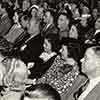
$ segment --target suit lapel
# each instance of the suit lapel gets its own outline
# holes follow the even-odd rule
[[[100,96],[100,82],[91,90],[93,91],[89,91],[91,92],[86,96],[84,100],[97,100],[97,97]]]

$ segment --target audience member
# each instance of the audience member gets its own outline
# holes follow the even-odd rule
[[[58,31],[55,25],[55,20],[56,14],[54,10],[55,9],[47,9],[45,12],[44,21],[46,24],[42,31],[41,32],[41,33],[43,36],[44,37],[49,34],[54,33],[52,34],[57,34],[58,32]],[[55,15],[55,16],[54,17],[54,15]]]
[[[97,44],[99,44],[100,40],[100,17],[96,20],[95,25],[95,30],[96,30],[94,34],[95,39]]]
[[[22,10],[23,12],[28,11],[29,7],[30,9],[31,4],[31,0],[23,0],[22,3]]]
[[[100,47],[98,46],[93,46],[95,47],[91,47],[87,49],[83,58],[82,60],[81,58],[82,66],[82,72],[86,73],[89,79],[89,82],[84,92],[80,95],[78,100],[99,100],[100,98],[100,91],[99,93],[100,89],[100,63],[99,65],[100,59]]]
[[[74,2],[72,3],[71,4],[71,8],[72,16],[75,20],[79,19],[80,15],[81,17],[79,6],[78,8],[79,5]]]
[[[59,14],[58,21],[59,35],[60,39],[62,39],[63,37],[67,38],[65,37],[69,37],[69,27],[70,19],[68,18],[71,18],[67,16],[66,11],[64,12],[66,13],[63,12]]]
[[[19,50],[20,49],[22,45],[30,36],[30,34],[28,32],[29,25],[30,17],[29,15],[23,14],[20,18],[20,22],[21,26],[24,31],[15,39],[14,44],[14,49],[16,46]]]
[[[24,30],[23,29],[20,24],[19,19],[22,13],[18,10],[16,11],[15,12],[13,18],[14,22],[13,26],[12,26],[7,35],[4,36],[4,38],[8,41],[13,44],[17,37],[22,33],[23,33]]]
[[[42,47],[43,45],[43,38],[40,33],[34,33],[35,28],[34,30],[31,26],[32,30],[30,30],[30,23],[28,29],[28,34],[30,34],[30,37],[26,40],[25,41],[21,47],[20,52],[19,54],[22,59],[27,63],[33,61],[33,58],[34,60],[36,56],[37,58],[41,53],[43,49]]]
[[[98,8],[94,8],[93,10],[92,8],[92,15],[95,21],[99,16],[100,14]]]
[[[29,25],[30,24],[28,31],[31,35],[32,33],[32,37],[34,37],[40,33],[40,31],[39,27],[40,21],[38,17],[38,11],[39,7],[36,5],[32,5],[31,9],[30,7],[30,12],[32,17],[31,17],[30,21]],[[34,28],[33,29],[33,27],[34,27]]]
[[[97,100],[99,97],[99,66],[99,52],[100,46],[89,47],[95,45],[100,45],[100,26],[99,1],[88,0],[78,1],[79,0],[74,1],[72,0],[58,1],[56,0],[52,1],[22,0],[1,0],[0,3],[0,99],[3,100],[15,100],[15,99],[19,100],[21,99],[26,100],[30,100],[35,97],[30,93],[35,90],[33,90],[26,95],[21,96],[25,91],[26,87],[31,84],[38,84],[35,86],[41,85],[49,87],[50,84],[60,95],[62,100],[73,100],[73,96],[79,98],[79,100],[87,100],[93,98]],[[80,60],[83,56],[86,48],[89,46],[85,53],[86,57],[84,57],[85,61],[82,61],[82,74],[81,71],[81,65]],[[60,100],[59,98],[53,99],[51,95],[47,96],[46,93],[46,99],[55,100]],[[28,68],[33,73],[28,77]],[[45,93],[40,91],[39,91],[39,93]],[[47,83],[45,84],[39,84],[41,83]],[[30,78],[31,79],[27,79],[27,77]],[[85,87],[87,88],[85,92]],[[61,44],[58,43],[61,41]],[[87,83],[87,87],[85,86]],[[11,21],[14,20],[14,24],[13,21]],[[88,76],[88,80],[87,77],[85,77]]]

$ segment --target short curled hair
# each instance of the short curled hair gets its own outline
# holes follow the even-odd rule
[[[59,51],[60,46],[59,42],[59,38],[58,34],[49,34],[45,36],[44,39],[46,39],[50,42],[52,47],[52,51],[57,52]]]

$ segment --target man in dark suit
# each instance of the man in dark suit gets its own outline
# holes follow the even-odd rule
[[[49,34],[53,34],[51,33],[56,34],[58,33],[58,30],[55,25],[55,17],[53,16],[56,16],[55,13],[54,9],[47,9],[45,13],[44,20],[44,21],[46,24],[42,31],[41,32],[41,33],[44,37]]]
[[[94,33],[92,34],[91,34],[91,38],[85,41],[86,44],[96,44],[100,45],[100,17],[98,17],[95,22],[94,26],[95,26],[91,33]]]
[[[21,48],[21,50],[19,54],[21,58],[26,64],[30,62],[34,62],[34,58],[35,59],[42,53],[43,49],[42,45],[43,47],[43,37],[42,39],[41,34],[39,34],[37,35],[36,36],[31,38],[31,37],[27,40],[26,40],[24,44]]]
[[[22,27],[24,30],[24,32],[20,35],[19,36],[15,41],[14,44],[14,49],[12,53],[15,55],[19,56],[26,64],[29,62],[33,62],[34,58],[40,55],[40,54],[42,50],[43,40],[41,36],[42,35],[38,33],[34,35],[33,31],[30,31],[30,34],[28,30],[29,30],[29,25],[30,17],[29,16],[25,14],[25,15],[22,16],[20,20],[20,22],[22,26]]]
[[[24,45],[22,46],[21,50],[20,54],[21,52],[20,56],[21,55],[22,60],[24,60],[24,62],[28,63],[29,62],[33,62],[36,57],[37,57],[42,53],[43,49],[43,38],[49,34],[57,34],[58,31],[56,27],[55,28],[53,13],[54,15],[54,11],[50,9],[46,10],[45,14],[44,21],[46,24],[46,25],[42,31],[43,32],[37,33],[34,34],[34,32],[28,31],[31,36],[28,40],[26,40]]]
[[[5,4],[0,1],[0,36],[2,36],[6,35],[11,27],[11,20],[9,18],[8,14],[6,10]]]
[[[43,48],[43,38],[40,33],[36,32],[35,35],[32,29],[31,32],[29,27],[30,27],[29,25],[27,29],[27,33],[25,36],[24,34],[18,38],[20,39],[16,39],[19,41],[18,42],[16,41],[16,44],[19,45],[20,45],[20,50],[18,53],[18,54],[23,61],[27,64],[29,62],[34,62],[34,59],[40,55],[43,49],[42,46]],[[24,25],[26,24],[24,23],[23,23]],[[23,36],[23,35],[24,35],[24,39]],[[22,37],[23,39],[20,38]],[[20,43],[21,41],[22,43]],[[23,44],[21,45],[19,44]]]
[[[86,73],[89,79],[89,82],[84,92],[80,95],[78,100],[100,100],[100,46],[94,46],[92,47],[91,47],[86,50],[84,58],[81,59],[82,65],[82,72]]]

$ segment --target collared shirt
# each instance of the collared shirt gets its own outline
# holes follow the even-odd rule
[[[84,100],[85,98],[89,93],[90,92],[91,92],[93,88],[95,88],[98,83],[100,82],[100,77],[96,77],[98,78],[95,78],[91,80],[90,81],[90,82],[87,87],[87,88],[80,96],[78,100]]]

